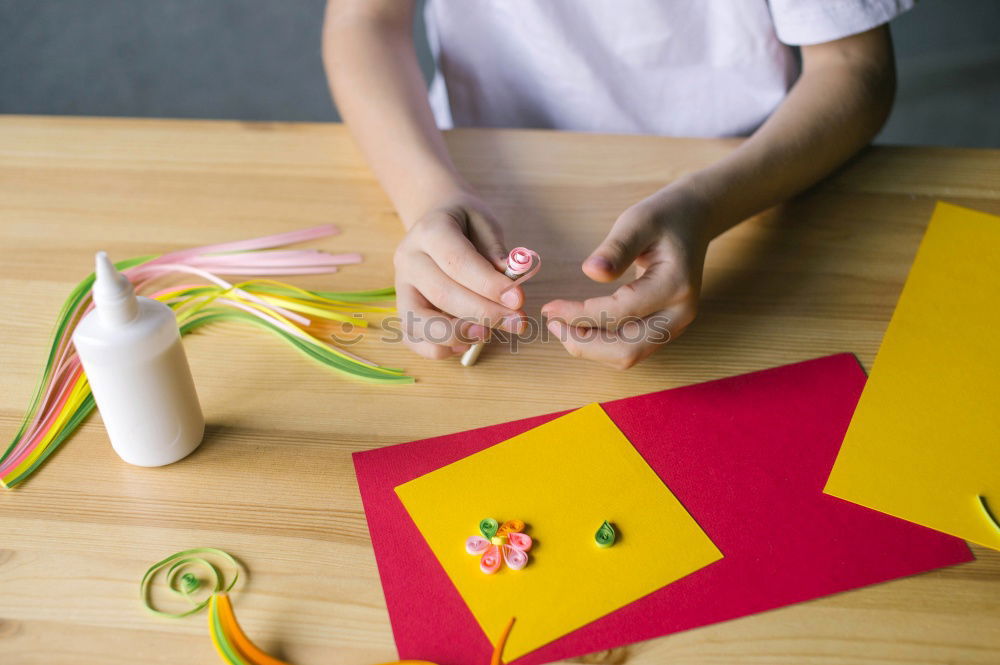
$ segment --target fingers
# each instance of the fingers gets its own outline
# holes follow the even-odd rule
[[[517,287],[512,288],[511,280],[498,270],[495,264],[485,257],[470,239],[459,233],[438,233],[424,239],[422,245],[424,252],[431,257],[443,273],[453,281],[463,286],[469,291],[513,310],[519,309],[523,302],[522,290]],[[494,237],[483,250],[495,254],[498,249],[503,252],[498,239]],[[457,315],[459,311],[445,310]],[[506,263],[504,254],[502,265]],[[483,241],[481,236],[476,238]]]
[[[397,306],[403,319],[407,343],[424,356],[435,358],[446,357],[471,342],[487,338],[493,326],[519,335],[527,323],[520,309],[523,305],[523,291],[501,272],[507,264],[501,229],[476,197],[460,196],[427,213],[413,224],[394,254],[397,285]]]
[[[584,273],[593,280],[601,282],[610,282],[621,276],[624,272],[658,237],[658,230],[652,218],[632,207],[619,217],[604,240],[598,247],[584,262],[582,268]]]
[[[409,276],[412,286],[418,290],[428,302],[439,310],[457,318],[491,327],[497,327],[518,334],[525,323],[523,315],[519,312],[503,306],[478,294],[451,280],[427,254],[418,253],[409,257],[410,265]]]
[[[501,228],[494,219],[483,214],[476,210],[468,210],[467,215],[468,222],[467,235],[470,241],[479,253],[486,258],[498,269],[502,271],[506,268],[507,254]]]
[[[620,287],[608,296],[591,298],[583,301],[555,300],[543,305],[542,314],[551,319],[556,319],[573,326],[598,327],[614,330],[628,317],[645,317],[664,308],[667,303],[688,300],[691,295],[687,286],[677,283],[677,271],[666,263],[658,262],[648,266],[637,279]]]
[[[472,322],[458,320],[433,309],[425,298],[414,288],[407,284],[397,284],[397,309],[401,317],[404,340],[409,347],[421,355],[431,359],[442,359],[465,351],[470,344],[484,341],[489,338],[489,330],[483,326]]]
[[[474,208],[463,208],[439,213],[422,221],[413,231],[419,249],[431,256],[445,274],[470,290],[514,310],[519,309],[523,303],[523,293],[519,287],[512,287],[511,282],[502,272],[506,266],[506,253],[500,228],[491,216]]]
[[[649,356],[656,350],[681,334],[695,317],[693,309],[685,305],[659,311],[647,317],[630,321],[616,330],[570,326],[559,320],[550,320],[547,325],[548,329],[572,356],[596,361],[618,369],[627,369]]]

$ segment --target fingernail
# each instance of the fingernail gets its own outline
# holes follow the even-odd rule
[[[500,299],[501,303],[512,309],[516,309],[519,304],[519,294],[513,289],[509,289],[502,294]]]
[[[614,270],[614,267],[610,260],[600,255],[596,255],[588,258],[586,262],[593,267],[605,271],[610,272]]]
[[[487,339],[488,333],[488,329],[484,326],[477,324],[470,324],[467,330],[467,334],[470,338],[483,340]]]
[[[505,317],[502,321],[501,327],[506,330],[513,333],[518,334],[522,332],[524,324],[524,320],[522,317],[515,315]]]

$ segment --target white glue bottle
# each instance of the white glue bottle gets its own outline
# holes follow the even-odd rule
[[[201,442],[204,432],[204,421],[173,311],[163,303],[144,297],[137,297],[129,280],[115,269],[105,252],[98,252],[96,258],[96,278],[92,291],[94,309],[83,318],[73,335],[73,340],[114,450],[127,463],[142,466],[160,466],[172,463],[191,453]]]

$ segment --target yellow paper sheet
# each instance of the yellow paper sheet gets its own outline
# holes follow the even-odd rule
[[[939,202],[931,220],[877,356],[868,381],[825,489],[828,494],[999,550],[1000,530],[994,526],[977,498],[982,494],[996,515],[1000,504],[1000,217]]]
[[[505,650],[506,660],[514,659],[721,558],[722,554],[600,407],[595,403],[395,488],[397,494],[491,642],[495,642],[511,616],[518,618]],[[536,540],[527,567],[517,572],[503,567],[496,575],[486,575],[479,570],[479,558],[464,551],[466,538],[478,534],[479,521],[489,517],[502,521],[520,518],[527,524],[526,533]],[[620,537],[614,546],[602,550],[595,544],[594,535],[605,519],[613,523]]]

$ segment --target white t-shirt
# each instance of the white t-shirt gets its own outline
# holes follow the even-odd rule
[[[528,127],[601,132],[706,137],[747,135],[757,128],[779,104],[798,75],[799,65],[794,46],[833,41],[880,25],[913,6],[915,0],[428,0],[424,15],[437,66],[429,97],[439,127]]]

